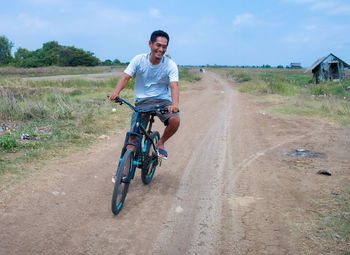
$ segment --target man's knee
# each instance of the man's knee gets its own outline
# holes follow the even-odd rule
[[[176,117],[170,117],[168,120],[168,125],[175,128],[178,128],[180,124],[180,118]]]
[[[137,139],[135,135],[131,135],[129,138],[128,142],[130,143],[132,143],[127,145],[127,149],[132,149],[134,151],[136,150],[136,146],[132,145],[132,144],[136,144],[137,143]]]

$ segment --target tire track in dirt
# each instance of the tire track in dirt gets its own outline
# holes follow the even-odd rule
[[[231,155],[231,147],[227,147],[227,139],[230,128],[231,104],[231,90],[224,81],[217,76],[211,73],[212,82],[218,83],[221,88],[221,92],[223,96],[222,104],[216,113],[216,117],[202,139],[202,142],[197,145],[185,169],[182,177],[174,200],[168,214],[166,223],[161,231],[154,249],[154,254],[215,254],[217,250],[220,239],[221,227],[220,223],[221,219],[222,197],[222,177],[225,170],[227,155]]]

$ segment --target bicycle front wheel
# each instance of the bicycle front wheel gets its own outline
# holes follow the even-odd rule
[[[158,164],[158,156],[156,151],[155,151],[151,141],[152,140],[154,144],[158,143],[160,137],[159,132],[155,131],[156,132],[152,132],[150,136],[151,140],[150,139],[146,139],[143,147],[144,155],[143,164],[141,174],[141,178],[144,184],[146,184],[146,185],[150,183],[154,175],[156,168]]]
[[[130,173],[132,169],[133,165],[132,166],[133,160],[133,151],[129,149],[124,154],[118,166],[117,173],[116,171],[115,181],[112,199],[112,211],[114,215],[117,215],[121,210],[124,204],[124,201],[126,197],[131,178]]]

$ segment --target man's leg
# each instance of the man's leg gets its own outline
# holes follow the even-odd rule
[[[168,127],[167,125],[162,136],[158,142],[157,144],[157,148],[159,148],[164,149],[164,145],[167,140],[176,133],[180,124],[180,119],[177,117],[170,117],[168,120]]]

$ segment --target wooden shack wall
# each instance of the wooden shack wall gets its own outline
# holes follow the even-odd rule
[[[342,61],[332,55],[330,55],[324,60],[316,67],[314,68],[313,73],[314,76],[313,79],[315,83],[319,83],[320,81],[324,81],[333,80],[333,77],[330,69],[332,61],[337,60],[338,62],[337,66],[338,70],[339,78],[341,80],[345,78],[345,74],[344,65]]]

